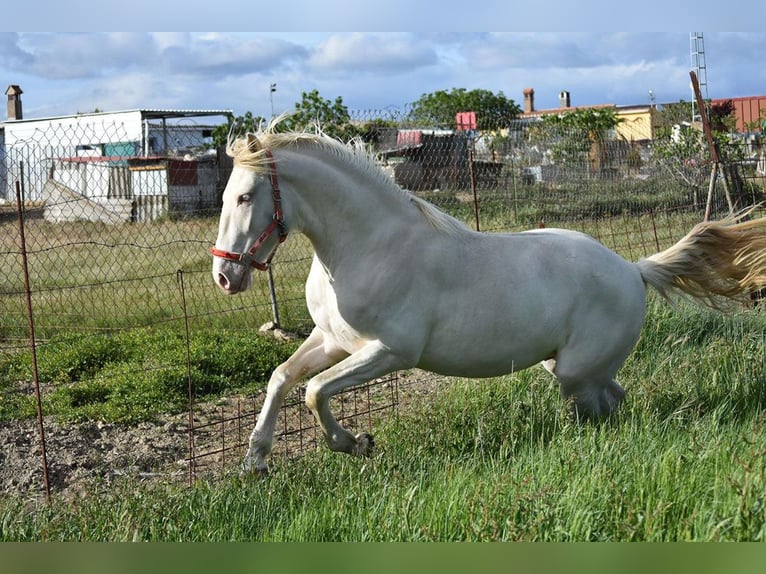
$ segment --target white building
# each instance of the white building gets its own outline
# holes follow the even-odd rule
[[[57,117],[25,119],[21,111],[20,88],[13,85],[8,87],[8,119],[0,124],[0,201],[15,201],[15,184],[20,183],[25,201],[44,202],[46,218],[54,220],[93,219],[108,221],[147,221],[171,213],[187,213],[213,208],[218,200],[219,178],[215,151],[212,147],[212,131],[215,126],[230,121],[232,110],[168,110],[142,109],[113,112],[96,112]]]

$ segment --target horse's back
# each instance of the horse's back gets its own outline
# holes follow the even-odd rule
[[[431,336],[423,354],[425,368],[461,375],[462,364],[469,365],[477,373],[476,364],[483,364],[487,375],[525,367],[548,358],[575,339],[589,339],[594,346],[606,346],[616,338],[634,341],[640,331],[645,311],[645,288],[637,267],[586,234],[568,230],[542,229],[519,233],[493,234],[473,234],[466,240],[471,257],[462,262],[460,273],[455,273],[452,280],[430,290],[431,300],[423,303],[433,308]],[[457,341],[472,341],[471,346],[461,346]]]
[[[526,231],[518,233],[484,234],[475,238],[477,245],[471,249],[476,252],[476,272],[488,277],[502,273],[512,284],[528,284],[535,289],[563,289],[570,292],[576,287],[597,286],[607,289],[623,289],[642,283],[637,267],[589,235],[577,231],[551,228]]]

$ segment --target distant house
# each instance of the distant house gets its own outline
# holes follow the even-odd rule
[[[729,101],[733,103],[736,120],[735,130],[740,133],[748,133],[757,132],[766,133],[766,95],[753,96],[730,98],[721,98],[712,100],[712,105],[719,105]]]
[[[172,213],[184,213],[213,208],[218,200],[218,176],[215,150],[210,150],[213,127],[229,120],[232,114],[231,110],[176,110],[142,109],[113,112],[96,112],[57,117],[26,119],[21,115],[20,88],[11,85],[6,92],[8,96],[8,120],[0,124],[0,201],[15,198],[15,181],[21,182],[25,200],[45,202],[45,216],[52,220],[90,219],[106,221],[147,221]],[[196,123],[203,118],[214,125]]]
[[[539,110],[535,108],[534,99],[534,91],[531,87],[524,90],[524,110],[520,117],[527,120],[540,117],[547,114],[583,109],[614,108],[618,118],[622,120],[615,130],[618,135],[629,141],[640,142],[654,139],[656,131],[658,112],[656,106],[650,104],[626,105],[605,104],[585,106],[571,106],[570,92],[562,91],[559,95],[559,107]],[[735,130],[740,133],[766,132],[766,95],[720,98],[711,100],[712,105],[720,105],[730,100],[733,104],[736,121]]]
[[[619,122],[615,129],[615,134],[620,138],[628,142],[638,143],[651,141],[654,137],[658,121],[658,113],[655,105],[627,105],[605,104],[582,106],[572,106],[570,93],[564,90],[559,93],[559,107],[539,110],[535,108],[534,99],[534,89],[526,88],[523,93],[524,97],[524,107],[520,119],[528,121],[550,114],[563,113],[588,109],[613,109]]]
[[[377,151],[378,155],[384,158],[393,171],[394,180],[402,187],[411,191],[426,191],[467,189],[471,186],[471,176],[475,185],[491,187],[495,185],[503,164],[471,153],[471,141],[467,132],[444,129],[401,129],[395,131],[395,140],[379,142],[384,148]]]

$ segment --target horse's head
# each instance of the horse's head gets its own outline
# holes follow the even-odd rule
[[[277,247],[287,236],[282,217],[281,198],[274,161],[269,151],[262,148],[257,138],[249,134],[233,152],[235,158],[234,167],[223,194],[223,202],[216,245],[210,251],[214,257],[212,270],[214,281],[226,294],[233,294],[249,289],[251,282],[251,268],[266,270]],[[247,162],[244,157],[257,158]]]

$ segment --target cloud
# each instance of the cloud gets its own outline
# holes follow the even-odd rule
[[[257,36],[253,37],[241,37],[230,34],[210,34],[194,37],[187,43],[170,45],[161,50],[163,68],[170,73],[181,73],[199,76],[222,78],[230,75],[247,74],[257,72],[266,72],[288,65],[292,62],[300,62],[309,56],[306,48],[297,44],[277,38]]]
[[[104,102],[109,102],[109,110],[117,110],[141,108],[177,108],[179,100],[187,96],[187,87],[182,87],[167,79],[153,74],[136,73],[121,75],[117,77],[97,80],[88,86],[78,97],[83,104],[85,110],[91,110],[96,108],[105,109]]]
[[[677,34],[651,33],[637,34],[622,33],[602,34],[575,33],[488,33],[474,36],[463,42],[462,48],[470,65],[485,68],[512,68],[546,70],[559,68],[578,69],[598,68],[618,63],[630,65],[659,58],[665,58],[679,48],[680,41],[685,42],[677,54],[688,56],[688,37]]]
[[[194,108],[230,108],[239,114],[248,111],[268,117],[272,101],[276,112],[292,109],[303,93],[317,88],[324,99],[341,97],[351,110],[370,110],[407,105],[426,93],[455,88],[498,90],[520,103],[524,87],[535,88],[537,108],[558,107],[558,92],[568,90],[575,105],[614,103],[621,105],[648,103],[648,90],[652,90],[658,103],[689,99],[690,40],[688,32],[656,33],[540,33],[436,32],[414,33],[295,32],[47,33],[0,33],[0,74],[24,90],[24,110],[30,116],[65,114],[96,108],[111,110],[145,107]],[[763,94],[766,83],[766,69],[758,59],[766,50],[766,34],[705,33],[709,93],[712,98]],[[279,83],[275,94],[268,91],[271,82]]]
[[[151,44],[149,35],[144,33],[112,34],[69,33],[65,34],[23,34],[18,36],[17,45],[26,55],[26,67],[22,69],[17,65],[8,66],[13,70],[53,80],[96,78],[105,75],[111,70],[123,70],[151,64],[153,53],[147,45]]]
[[[471,39],[464,46],[465,57],[472,66],[483,68],[534,68],[543,69],[563,67],[591,67],[598,64],[598,57],[592,53],[582,49],[579,45],[576,38],[552,34],[515,34],[486,34]]]
[[[0,35],[0,61],[4,62],[3,67],[11,69],[21,70],[30,66],[33,61],[33,56],[19,46],[19,40],[20,34],[11,32],[2,32]]]
[[[169,76],[224,77],[234,74],[243,74],[273,69],[295,60],[305,59],[309,53],[303,46],[276,38],[254,37],[241,37],[232,33],[217,34],[155,33],[130,33],[0,34],[0,53],[4,55],[6,69],[54,80],[90,79],[108,76],[116,72],[133,73],[141,71]]]
[[[436,52],[431,46],[416,40],[413,36],[405,34],[376,34],[354,33],[345,35],[333,35],[319,45],[308,60],[309,66],[317,69],[336,72],[342,75],[357,74],[404,73],[426,66],[434,65],[438,61]]]

